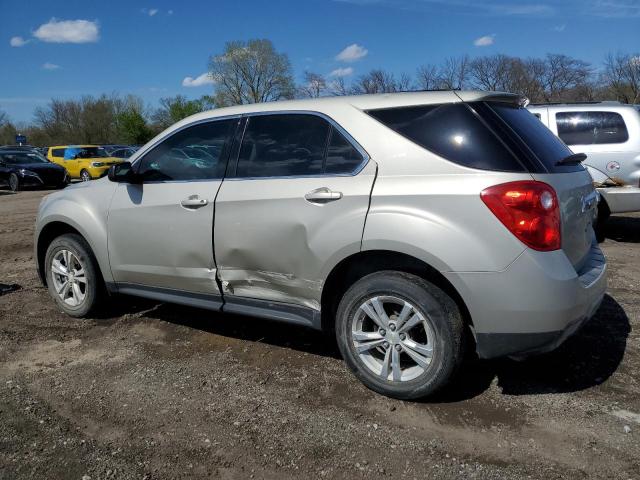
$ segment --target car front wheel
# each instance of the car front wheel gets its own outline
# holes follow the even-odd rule
[[[446,293],[431,283],[419,277],[401,272],[383,271],[366,276],[354,284],[344,295],[339,305],[336,318],[336,334],[338,345],[347,365],[368,388],[388,396],[405,400],[421,398],[435,393],[450,381],[463,358],[463,321],[457,305]]]
[[[80,176],[82,181],[85,182],[89,181],[92,179],[90,173],[86,170],[82,170],[82,171]]]
[[[45,271],[49,293],[61,309],[70,316],[79,317],[84,317],[97,305],[100,281],[98,266],[89,246],[81,236],[76,234],[65,234],[55,239],[48,247],[45,259]]]
[[[12,173],[9,178],[9,184],[11,191],[16,192],[20,190],[20,182],[18,176],[14,173]]]

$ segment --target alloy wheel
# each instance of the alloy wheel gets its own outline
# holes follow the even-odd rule
[[[353,346],[361,361],[371,372],[387,381],[402,382],[413,380],[426,372],[430,367],[436,353],[435,330],[429,317],[409,302],[396,296],[375,296],[367,299],[358,308],[351,321],[351,339]]]
[[[86,297],[87,289],[87,279],[84,267],[76,255],[69,250],[63,249],[55,253],[52,259],[51,270],[53,285],[58,296],[64,303],[72,307],[78,307],[83,303]]]

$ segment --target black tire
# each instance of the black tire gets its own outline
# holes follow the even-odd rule
[[[103,288],[103,282],[97,262],[87,242],[79,234],[65,234],[54,239],[47,249],[45,257],[45,271],[47,286],[50,294],[60,309],[65,313],[73,317],[85,317],[98,305]],[[52,263],[55,256],[62,250],[68,250],[75,256],[80,263],[85,273],[86,282],[84,288],[84,297],[83,302],[76,306],[72,306],[62,300],[56,291],[52,270]]]
[[[365,276],[348,289],[339,303],[336,318],[336,337],[339,348],[346,363],[360,381],[371,390],[393,398],[408,400],[421,398],[434,394],[450,382],[464,358],[464,326],[461,314],[455,302],[443,291],[431,283],[417,276],[401,272],[391,271],[382,271]],[[402,381],[395,381],[372,371],[358,353],[351,336],[352,324],[355,320],[361,306],[366,300],[377,296],[391,296],[410,303],[426,318],[427,314],[433,333],[433,354],[430,365],[418,377]],[[397,355],[408,355],[403,350]]]
[[[92,178],[89,172],[88,171],[83,169],[80,173],[80,177],[83,182],[90,181]]]
[[[21,188],[19,177],[15,173],[11,173],[9,177],[9,185],[10,189],[14,192],[18,192]]]

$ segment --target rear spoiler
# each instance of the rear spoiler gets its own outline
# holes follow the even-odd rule
[[[522,95],[503,92],[484,92],[480,91],[466,92],[461,92],[453,91],[463,102],[478,101],[482,101],[504,103],[526,107],[530,102],[526,96]]]

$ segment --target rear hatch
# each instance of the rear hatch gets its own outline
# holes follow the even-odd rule
[[[572,151],[531,113],[523,107],[511,103],[499,102],[483,102],[479,104],[470,104],[491,127],[505,142],[509,149],[524,162],[535,180],[547,183],[554,188],[558,197],[561,217],[561,247],[577,272],[580,272],[586,262],[595,237],[592,226],[597,210],[597,197],[591,177],[581,164],[578,158],[572,157]]]

